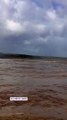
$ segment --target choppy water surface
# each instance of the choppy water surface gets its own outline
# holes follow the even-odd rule
[[[19,116],[18,119],[24,120],[28,119],[26,120],[67,120],[67,63],[66,61],[58,60],[49,61],[47,60],[40,60],[22,59],[0,59],[0,119],[6,120],[5,119],[9,118],[10,120],[9,116],[12,116],[11,119],[12,120],[17,119],[17,116]],[[10,102],[9,98],[12,96],[26,96],[30,99],[29,100],[28,102]],[[14,116],[15,114],[16,116],[15,118]],[[7,115],[7,118],[6,117]],[[5,118],[2,118],[3,117]],[[25,119],[22,119],[23,118]]]

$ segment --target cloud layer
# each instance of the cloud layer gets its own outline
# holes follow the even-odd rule
[[[1,0],[0,5],[0,13],[3,13],[1,14],[0,15],[0,51],[3,52],[20,53],[24,54],[23,53],[36,55],[40,55],[57,56],[66,56],[67,58],[67,1],[65,0],[27,0]]]

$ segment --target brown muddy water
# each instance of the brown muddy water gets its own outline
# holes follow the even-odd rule
[[[35,60],[31,59],[0,59],[0,120],[67,120],[67,61],[57,60],[51,60],[53,61],[42,59]],[[9,98],[13,96],[20,97],[27,97],[30,99],[26,102],[11,102]]]

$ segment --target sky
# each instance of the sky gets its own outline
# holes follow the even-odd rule
[[[7,53],[15,53],[22,54],[37,55],[48,56],[52,56],[67,57],[67,0],[0,0],[0,52]]]

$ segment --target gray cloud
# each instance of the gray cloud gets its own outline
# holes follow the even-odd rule
[[[1,0],[0,7],[0,13],[3,13],[1,14],[0,15],[0,51],[5,52],[10,52],[21,53],[39,55],[47,55],[52,56],[50,55],[57,56],[67,56],[67,7],[67,1],[65,0],[44,0],[23,0]]]

